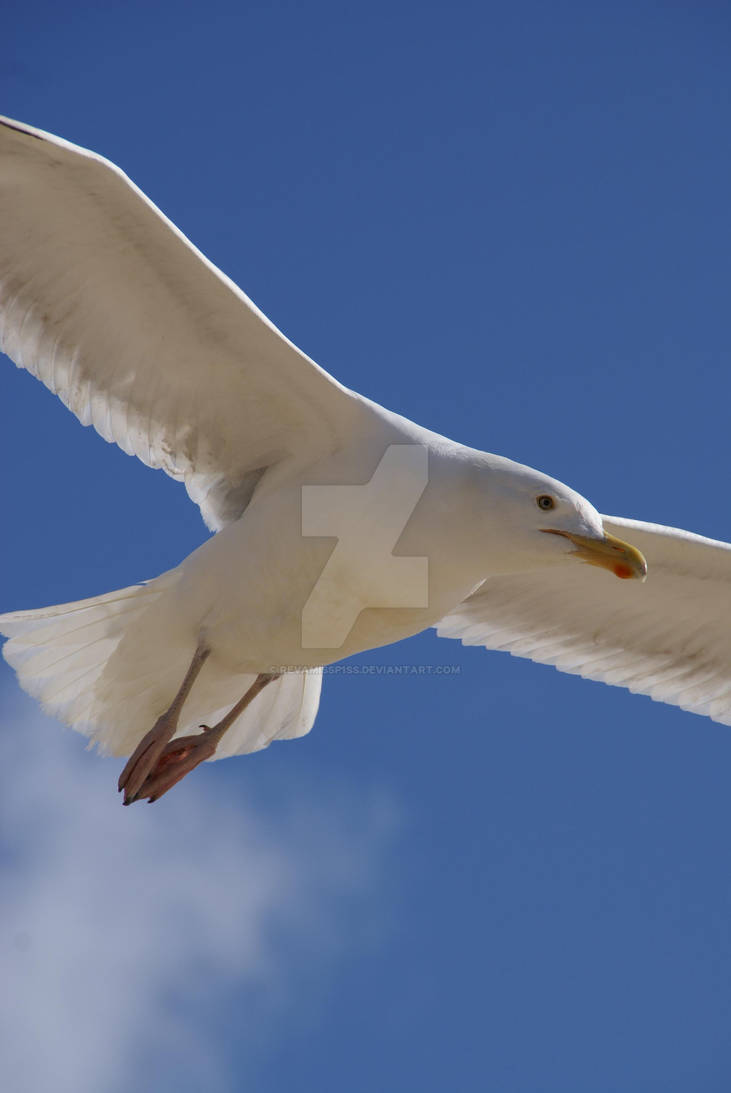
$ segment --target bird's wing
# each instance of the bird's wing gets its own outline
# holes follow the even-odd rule
[[[285,459],[304,464],[344,443],[364,404],[288,341],[226,276],[213,266],[116,166],[100,156],[28,126],[0,118],[0,348],[55,392],[84,424],[91,424],[106,439],[183,482],[214,530],[241,515],[263,470]]]
[[[603,517],[605,529],[638,547],[646,556],[649,574],[645,583],[617,581],[610,573],[578,563],[529,573],[490,578],[436,625],[438,634],[555,666],[561,670],[644,694],[731,725],[731,545],[676,529],[611,517]]]

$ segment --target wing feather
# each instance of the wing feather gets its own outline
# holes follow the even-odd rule
[[[613,517],[603,517],[605,529],[638,547],[648,559],[647,582],[619,582],[610,574],[589,566],[574,565],[490,578],[437,625],[437,634],[556,666],[559,670],[615,685],[731,725],[731,545],[680,530]]]
[[[290,343],[228,278],[215,268],[116,166],[101,157],[41,131],[0,119],[0,348],[57,394],[80,420],[147,464],[183,481],[212,529],[238,518],[263,470],[285,459],[299,466],[337,448],[352,432],[355,415],[364,413],[364,404]]]

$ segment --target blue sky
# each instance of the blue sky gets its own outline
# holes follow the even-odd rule
[[[85,753],[79,738],[41,718],[3,666],[3,964],[12,989],[4,1022],[17,1089],[115,1093],[136,1080],[135,1059],[160,1090],[317,1089],[583,1093],[728,1090],[731,1079],[731,821],[729,728],[552,670],[426,636],[360,659],[369,664],[454,664],[450,676],[328,675],[316,729],[304,740],[200,770],[155,808],[120,809],[114,786],[118,766]],[[716,3],[311,4],[138,4],[25,5],[4,16],[3,111],[109,156],[296,342],[346,384],[440,432],[541,468],[579,489],[603,512],[667,523],[731,541],[728,470],[731,125],[728,9]],[[68,601],[128,584],[171,568],[206,535],[183,490],[85,431],[35,380],[0,362],[0,437],[4,511],[0,609]]]

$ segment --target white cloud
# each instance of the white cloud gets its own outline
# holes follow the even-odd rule
[[[378,918],[377,882],[395,830],[393,809],[382,796],[321,784],[316,802],[290,786],[279,810],[255,808],[236,797],[230,779],[193,776],[160,803],[122,808],[114,790],[116,765],[86,753],[79,738],[43,718],[28,701],[6,689],[0,691],[3,748],[0,781],[2,837],[0,1044],[4,1088],[14,1092],[113,1093],[130,1088],[223,1091],[241,1088],[241,1074],[231,1075],[229,1052],[245,1057],[253,1068],[283,1024],[296,1019],[293,1002],[306,981],[318,982],[344,942],[368,944],[365,923]],[[219,1027],[236,1028],[237,1044],[226,1043]]]

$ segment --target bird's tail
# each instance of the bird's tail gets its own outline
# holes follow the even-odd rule
[[[20,685],[41,703],[45,711],[88,736],[94,736],[99,726],[100,688],[105,669],[129,629],[161,595],[167,574],[157,580],[80,601],[38,609],[0,615],[0,634],[8,638],[3,649],[4,658],[16,672]]]
[[[171,612],[179,570],[173,570],[149,582],[73,603],[0,615],[0,634],[8,638],[3,649],[4,657],[16,672],[21,686],[41,703],[46,712],[84,734],[106,754],[127,755],[171,702],[181,683],[196,647],[196,632],[182,633],[177,616],[171,626]],[[222,740],[215,758],[266,748],[272,740],[302,736],[312,727],[319,703],[321,673],[290,672],[271,683],[244,712]],[[196,731],[201,723],[213,724],[245,693],[255,676],[227,671],[209,657],[185,705],[177,735]]]

